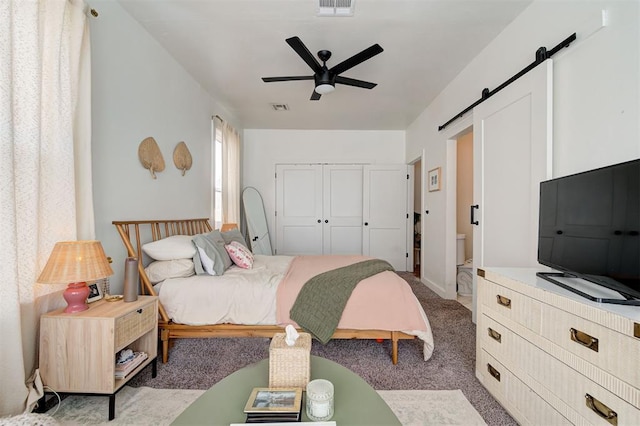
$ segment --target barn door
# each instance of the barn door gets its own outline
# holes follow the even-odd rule
[[[539,183],[551,177],[552,169],[552,60],[548,60],[473,109],[474,153],[474,191],[473,220],[477,222],[473,235],[473,269],[484,266],[537,267],[537,242],[539,195]],[[475,321],[476,294],[474,290],[474,316]],[[476,288],[476,276],[474,272],[474,289]]]

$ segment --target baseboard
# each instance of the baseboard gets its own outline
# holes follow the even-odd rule
[[[450,299],[446,294],[446,289],[445,289],[438,285],[434,282],[428,279],[424,278],[420,278],[420,281],[425,285],[431,290],[444,299]]]

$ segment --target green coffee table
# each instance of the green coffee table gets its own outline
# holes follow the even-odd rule
[[[380,425],[385,426],[401,425],[396,416],[374,389],[360,377],[346,368],[332,361],[311,355],[311,379],[322,378],[329,380],[334,384],[334,415],[332,419],[337,425],[364,426]],[[222,425],[227,426],[232,423],[245,423],[245,415],[243,410],[251,392],[254,387],[268,387],[269,360],[265,359],[235,372],[216,384],[196,400],[175,419],[172,425]],[[303,406],[302,413],[303,421],[309,421],[306,415],[303,396]]]

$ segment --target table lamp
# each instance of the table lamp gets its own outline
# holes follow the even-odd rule
[[[55,284],[69,283],[63,295],[68,305],[65,309],[64,313],[75,313],[89,309],[86,300],[89,294],[89,289],[86,284],[87,281],[95,281],[112,275],[113,271],[104,252],[102,245],[99,241],[89,240],[85,241],[69,241],[56,243],[44,268],[37,280],[38,283]]]

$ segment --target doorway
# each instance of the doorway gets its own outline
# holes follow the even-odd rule
[[[413,190],[414,194],[413,201],[413,229],[413,270],[413,274],[420,279],[421,275],[421,267],[422,221],[421,213],[422,209],[422,161],[420,157],[413,164],[413,171],[414,181]]]
[[[473,281],[473,268],[472,264],[473,242],[473,226],[470,219],[470,210],[473,203],[473,132],[471,127],[467,132],[457,137],[456,142],[456,272],[456,297],[459,303],[472,311]]]

